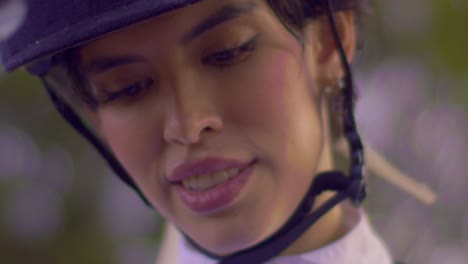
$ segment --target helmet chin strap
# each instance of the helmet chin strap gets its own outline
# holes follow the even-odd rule
[[[351,70],[343,47],[337,29],[330,0],[323,0],[322,2],[326,11],[345,74],[345,87],[342,91],[344,98],[343,102],[344,114],[344,133],[350,147],[351,166],[348,177],[343,172],[335,171],[325,172],[316,176],[301,202],[292,215],[281,228],[268,238],[261,242],[249,248],[240,251],[228,256],[219,256],[207,250],[200,246],[188,236],[184,234],[187,241],[198,251],[211,258],[219,260],[219,264],[236,264],[240,263],[247,264],[256,264],[264,262],[278,255],[291,245],[307,230],[332,208],[339,203],[348,198],[358,207],[366,195],[362,169],[364,162],[363,147],[355,125],[353,100],[354,92]],[[123,167],[115,157],[87,127],[69,105],[59,97],[44,78],[45,70],[40,76],[44,83],[51,100],[63,118],[93,145],[99,152],[118,176],[128,185],[137,192],[140,197],[148,206],[152,207]],[[335,195],[311,213],[314,203],[315,197],[326,190],[336,191]]]
[[[135,191],[147,206],[153,207],[136,185],[124,168],[111,152],[102,143],[96,136],[83,122],[68,103],[65,102],[51,87],[45,78],[41,75],[41,79],[45,87],[49,97],[56,109],[67,122],[77,131],[92,144],[122,181]]]
[[[277,231],[273,235],[261,242],[251,247],[227,256],[219,256],[206,250],[197,244],[187,236],[185,236],[186,240],[198,251],[211,258],[219,260],[219,264],[258,263],[262,263],[278,255],[285,250],[291,245],[306,231],[325,214],[336,205],[348,197],[351,197],[354,191],[354,187],[349,178],[340,172],[336,171],[330,171],[317,175],[302,201],[288,221]],[[336,190],[338,193],[313,212],[309,214],[314,204],[315,197],[326,190]]]
[[[349,175],[349,177],[338,171],[331,171],[318,174],[310,186],[303,199],[292,215],[282,227],[267,239],[251,247],[227,256],[219,256],[210,252],[199,245],[189,237],[185,235],[186,240],[196,249],[209,257],[219,260],[219,264],[237,264],[239,263],[250,264],[262,263],[278,255],[290,246],[306,231],[323,216],[339,203],[348,198],[352,201],[355,206],[359,206],[366,196],[365,181],[362,174],[362,170],[364,163],[364,159],[363,146],[355,124],[354,113],[354,89],[351,70],[348,60],[339,35],[333,13],[333,9],[330,0],[324,0],[323,2],[336,45],[338,50],[343,70],[345,71],[345,86],[342,91],[344,98],[343,102],[344,116],[344,133],[349,144],[350,148],[351,165]],[[310,213],[314,204],[315,197],[327,190],[336,191],[336,194],[317,209]]]

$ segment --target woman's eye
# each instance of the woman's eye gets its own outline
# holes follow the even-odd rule
[[[102,103],[103,104],[107,104],[115,101],[119,101],[121,100],[131,102],[129,101],[135,100],[142,95],[153,84],[153,80],[151,79],[143,79],[130,85],[122,89],[115,92],[113,92],[105,91],[105,97]]]
[[[243,60],[248,54],[250,52],[254,50],[256,46],[257,35],[256,35],[243,44],[237,47],[230,49],[218,52],[205,56],[202,60],[204,64],[219,66],[228,66],[234,64]]]

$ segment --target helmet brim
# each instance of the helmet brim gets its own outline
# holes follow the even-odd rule
[[[48,6],[40,6],[33,4],[36,1],[30,1],[29,12],[29,16],[23,26],[7,41],[2,44],[2,58],[4,66],[7,71],[11,71],[17,68],[40,58],[45,57],[89,41],[132,24],[140,22],[201,1],[201,0],[144,0],[140,1],[132,1],[126,5],[122,5],[109,11],[96,13],[91,16],[83,15],[83,18],[77,22],[61,23],[60,26],[50,33],[33,40],[26,38],[32,38],[28,32],[37,29],[37,25],[34,25],[34,18],[32,14],[44,9]],[[85,13],[90,10],[76,10],[76,12],[81,12]],[[54,8],[53,4],[48,8]],[[86,9],[90,7],[81,6]],[[60,12],[59,9],[53,12]]]

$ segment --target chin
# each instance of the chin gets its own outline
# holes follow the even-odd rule
[[[247,230],[244,225],[242,230],[233,229],[225,230],[213,228],[208,228],[201,237],[201,239],[194,240],[201,246],[209,251],[218,255],[225,256],[243,250],[252,246],[264,239],[259,233],[254,232],[251,230]]]

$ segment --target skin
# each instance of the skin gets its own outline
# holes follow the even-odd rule
[[[317,172],[333,169],[333,160],[328,128],[329,124],[321,88],[334,82],[342,73],[332,37],[325,19],[314,20],[303,30],[304,47],[285,28],[264,1],[228,0],[224,1],[206,0],[199,3],[115,32],[81,47],[79,56],[92,90],[104,100],[105,91],[117,92],[132,84],[146,80],[152,83],[143,89],[100,105],[90,114],[96,129],[110,147],[148,199],[168,221],[176,226],[205,248],[221,255],[227,254],[252,246],[275,232],[287,219],[301,200]],[[220,157],[244,161],[259,160],[247,185],[233,203],[221,210],[203,214],[192,211],[184,204],[167,178],[170,169],[184,161],[201,159],[208,157]],[[350,227],[345,224],[342,206],[333,209],[311,228],[283,254],[296,254],[324,246],[344,235]],[[221,24],[198,36],[185,46],[180,43],[180,38],[196,24],[226,4],[255,2],[257,6],[252,11]],[[350,59],[354,51],[355,34],[352,12],[342,12],[337,17],[338,27]],[[227,60],[204,60],[208,55],[243,44],[257,34],[254,50],[238,54]],[[135,61],[96,72],[93,62],[99,59],[119,56],[139,58]],[[328,193],[317,198],[315,208],[329,197]]]

